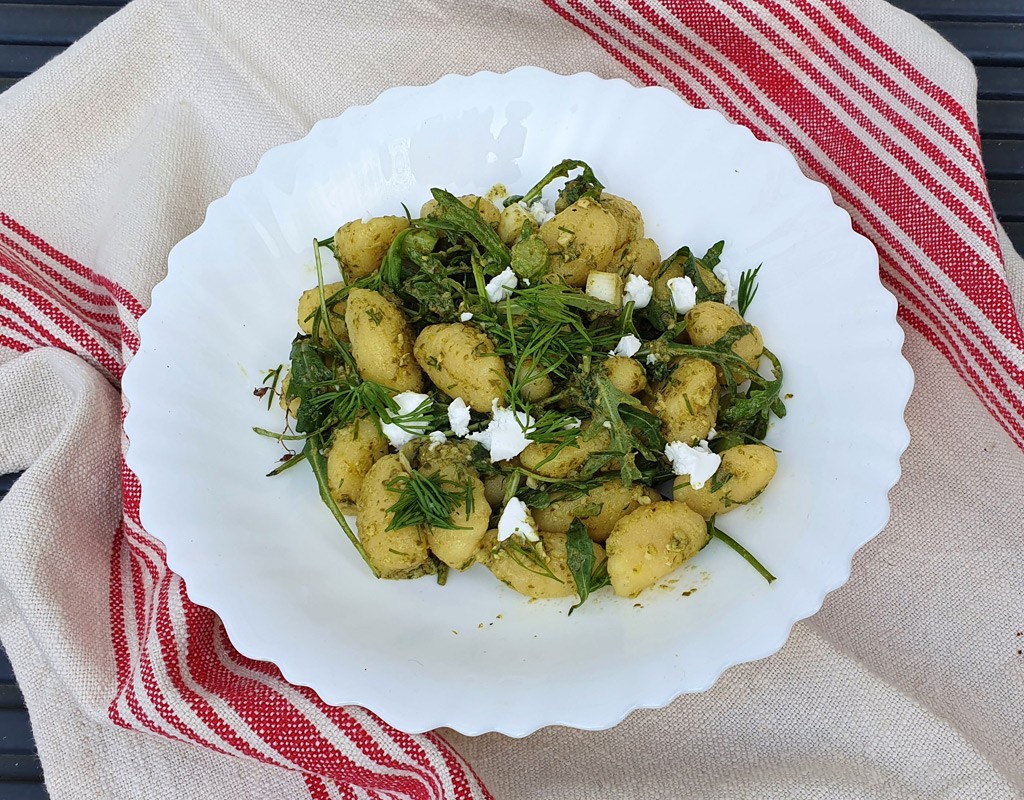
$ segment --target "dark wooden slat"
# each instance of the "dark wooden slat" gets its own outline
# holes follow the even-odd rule
[[[0,475],[0,500],[9,491],[21,473],[13,473],[6,475]],[[0,653],[2,653],[2,647],[0,647]]]
[[[36,781],[29,782],[17,782],[3,783],[0,795],[5,800],[48,800],[48,794],[43,783]]]
[[[29,755],[35,752],[28,715],[25,711],[16,709],[0,709],[0,753],[15,755]]]
[[[20,79],[12,78],[0,77],[0,93],[7,90],[16,83]]]
[[[1009,140],[1005,139],[983,139],[982,144],[982,156],[988,178],[1024,178],[1024,139]]]
[[[970,19],[1001,20],[1024,20],[1024,7],[1019,0],[892,0],[893,4],[926,20]]]
[[[1024,177],[1012,180],[997,179],[989,181],[990,194],[998,217],[1002,220],[1010,222],[1024,222]]]
[[[64,47],[56,46],[0,44],[0,77],[22,77],[35,71],[53,57],[64,51]]]
[[[1024,138],[1024,103],[1020,102],[995,100],[978,101],[979,127],[983,136],[993,138]]]
[[[1007,234],[1018,253],[1024,253],[1024,222],[1011,222],[1002,224]]]
[[[977,70],[979,86],[978,92],[981,99],[1024,99],[1024,70],[1018,67],[980,66]]]
[[[3,777],[3,781],[0,781],[0,797],[6,798],[5,787],[5,781],[21,781],[25,782],[42,780],[43,775],[38,756],[32,755],[0,754],[0,773]]]
[[[8,683],[14,681],[14,674],[13,669],[2,645],[0,645],[0,683]],[[0,490],[0,497],[1,499],[4,493]]]
[[[17,684],[13,681],[8,683],[0,683],[0,709],[4,709],[25,710],[24,701],[19,688]],[[2,779],[2,774],[0,774],[0,779]]]
[[[34,0],[34,2],[29,3],[24,0],[0,0],[0,9],[12,6],[22,5],[45,6],[64,5],[87,6],[111,6],[124,7],[131,0],[75,0],[71,3],[67,0]],[[0,10],[0,14],[6,13]]]
[[[5,5],[0,12],[0,42],[18,44],[60,45],[65,47],[76,41],[118,10],[118,6],[43,5]]]
[[[1024,65],[1024,22],[988,22],[938,21],[930,25],[971,59],[977,65],[985,64],[1004,65]]]

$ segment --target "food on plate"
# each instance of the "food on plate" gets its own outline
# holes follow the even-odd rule
[[[645,236],[644,216],[633,201],[610,194],[584,162],[566,160],[522,196],[455,195],[436,188],[418,218],[391,216],[347,222],[330,238],[313,244],[319,282],[298,297],[298,328],[287,365],[269,372],[270,396],[278,398],[287,415],[285,433],[257,430],[292,449],[272,475],[304,462],[310,465],[325,503],[375,576],[398,579],[435,575],[440,582],[479,563],[509,587],[532,598],[576,597],[578,606],[602,586],[631,598],[660,581],[716,538],[733,548],[770,581],[775,577],[716,524],[718,518],[761,494],[777,472],[776,453],[764,443],[772,418],[784,416],[781,364],[745,315],[756,292],[758,268],[732,277],[720,263],[724,242],[699,255],[682,246],[663,261],[656,243]],[[321,250],[330,247],[345,281],[324,283]],[[558,178],[567,178],[549,206],[544,191]],[[355,530],[344,516],[355,513]]]

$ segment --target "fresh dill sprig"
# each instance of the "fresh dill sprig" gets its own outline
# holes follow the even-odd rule
[[[761,265],[752,270],[744,270],[741,274],[738,287],[737,300],[738,309],[741,316],[745,316],[747,311],[757,292],[758,286],[756,279],[761,266]]]
[[[473,512],[474,500],[472,483],[463,484],[444,478],[438,473],[426,475],[414,469],[407,475],[398,475],[388,482],[387,489],[399,495],[397,501],[386,510],[393,517],[386,530],[390,531],[413,525],[426,525],[436,528],[456,530],[467,530],[453,522],[453,513],[462,505],[467,517]]]

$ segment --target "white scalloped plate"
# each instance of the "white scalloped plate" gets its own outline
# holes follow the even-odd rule
[[[277,664],[290,681],[312,687],[329,704],[361,704],[410,733],[445,725],[467,734],[498,731],[517,737],[553,723],[592,730],[610,727],[636,708],[663,706],[682,693],[705,690],[727,667],[777,652],[795,622],[816,612],[827,593],[846,582],[854,552],[882,529],[888,518],[887,493],[899,477],[899,457],[910,439],[902,417],[914,378],[900,351],[903,338],[893,297],[879,285],[877,255],[822,185],[803,176],[791,155],[709,110],[695,110],[664,89],[524,68],[502,75],[449,76],[428,87],[389,89],[371,104],[318,123],[304,139],[273,149],[209,209],[203,225],[171,251],[167,278],[154,289],[151,309],[141,320],[142,347],[126,371],[128,464],[142,480],[142,523],[167,546],[169,564],[185,578],[191,599],[220,613],[233,644],[245,655]],[[251,426],[277,427],[282,419],[251,396],[263,370],[286,360],[299,292],[315,283],[309,244],[351,218],[417,209],[436,185],[460,194],[485,190],[498,181],[520,193],[565,156],[589,161],[610,191],[636,201],[664,254],[686,243],[699,251],[721,238],[727,241],[724,264],[734,272],[762,263],[759,292],[749,314],[786,367],[789,416],[774,426],[768,441],[781,451],[779,474],[762,499],[723,518],[722,526],[755,552],[779,580],[770,586],[733,553],[715,541],[668,581],[630,602],[603,591],[567,620],[568,601],[528,602],[477,567],[439,587],[430,579],[395,583],[373,579],[318,498],[314,480],[304,466],[272,479],[262,477],[282,453],[275,443],[252,434]]]

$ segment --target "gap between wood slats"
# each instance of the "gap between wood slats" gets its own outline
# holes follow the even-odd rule
[[[978,101],[979,128],[983,136],[993,138],[1004,138],[1011,139],[1024,138],[1024,102],[997,100]]]
[[[38,757],[33,755],[16,755],[0,754],[0,796],[6,800],[7,795],[4,789],[7,781],[39,781],[42,777],[42,770]]]
[[[1024,222],[1010,222],[1002,224],[1014,247],[1019,254],[1024,254]]]
[[[0,42],[15,44],[61,45],[68,46],[87,33],[118,10],[120,6],[94,6],[25,4],[4,6],[0,12]]]
[[[1019,0],[890,0],[892,4],[925,20],[967,19],[1002,20],[1024,20],[1024,7]]]

